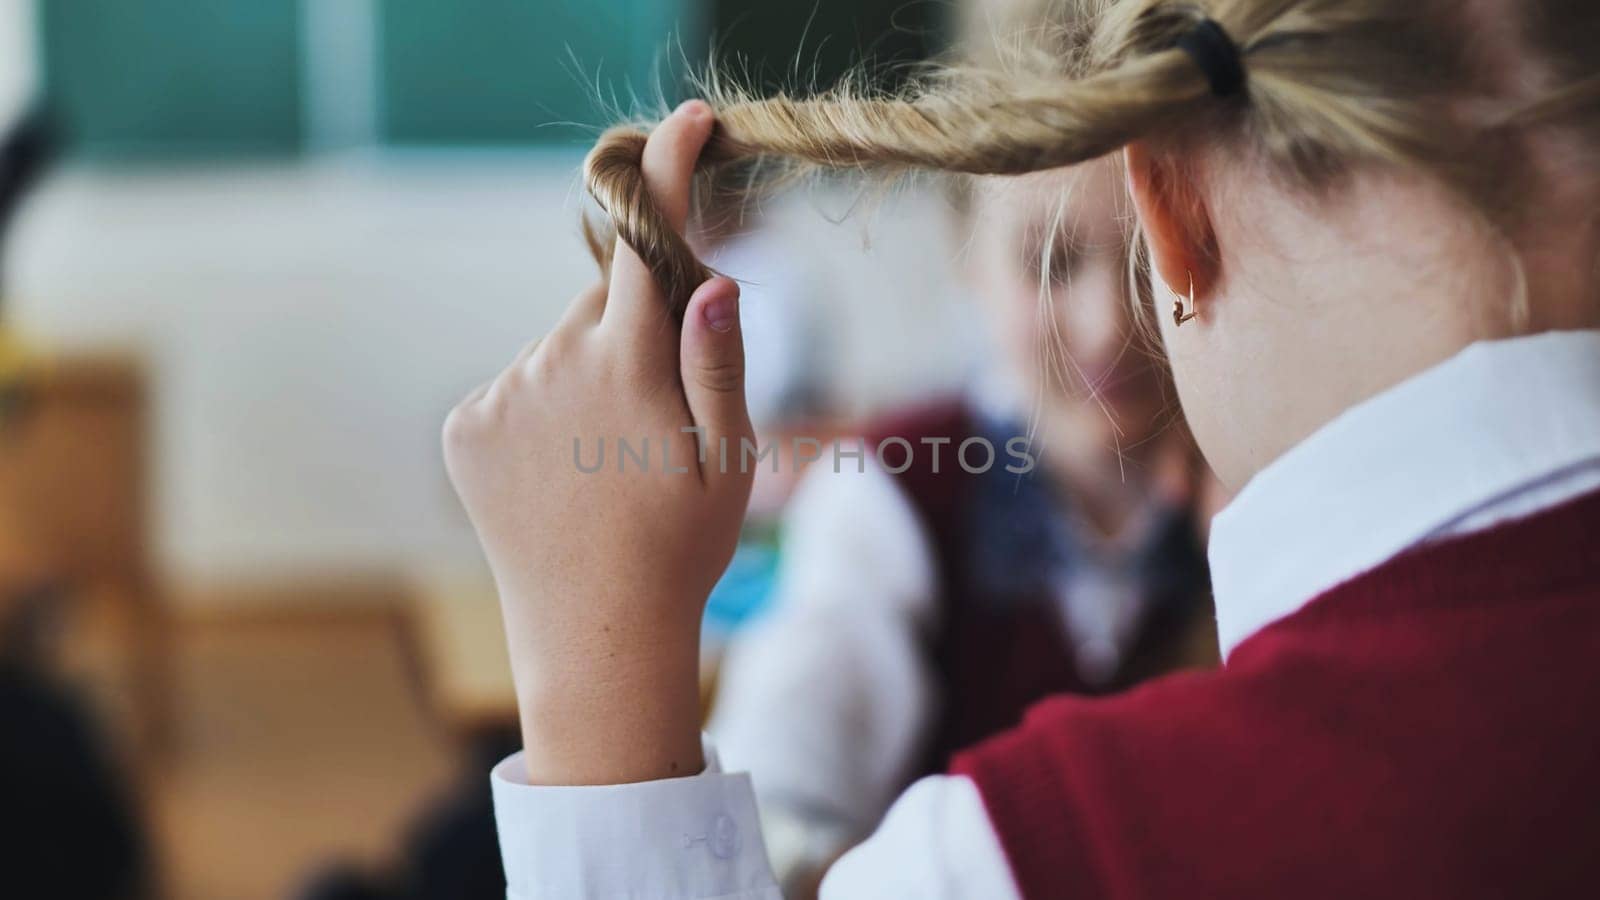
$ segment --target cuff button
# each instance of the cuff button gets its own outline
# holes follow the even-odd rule
[[[708,845],[713,855],[720,859],[729,859],[737,855],[742,847],[738,827],[732,818],[724,814],[720,814],[715,817],[710,830]]]

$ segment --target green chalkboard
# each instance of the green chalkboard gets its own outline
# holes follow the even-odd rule
[[[729,55],[744,58],[758,82],[794,84],[789,71],[797,53],[823,84],[863,57],[904,61],[925,54],[935,5],[897,0],[822,0],[794,3],[773,0],[371,0],[373,40],[352,40],[351,47],[373,46],[375,57],[355,64],[374,67],[379,140],[398,145],[587,144],[597,128],[632,110],[635,95],[652,107],[659,93],[669,102],[682,98],[684,66],[703,66],[713,39]],[[304,13],[307,3],[340,3],[348,0],[37,0],[46,99],[77,152],[98,156],[185,156],[295,153],[305,144]]]
[[[46,99],[76,150],[96,156],[270,154],[297,150],[302,138],[299,51],[299,0],[40,0],[37,4]]]
[[[382,5],[379,47],[383,134],[388,142],[402,144],[481,144],[588,141],[597,127],[611,122],[613,98],[626,108],[631,91],[649,97],[663,79],[668,100],[675,99],[674,63],[681,53],[698,62],[703,56],[705,26],[698,0],[393,0]]]
[[[762,88],[805,89],[830,87],[844,74],[864,65],[879,84],[893,84],[897,79],[896,66],[923,60],[946,43],[951,3],[934,0],[801,0],[795,3],[772,0],[711,0],[712,39],[719,56]]]

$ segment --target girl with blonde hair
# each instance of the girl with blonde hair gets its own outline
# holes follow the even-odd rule
[[[958,755],[950,772],[914,783],[874,835],[830,871],[823,897],[1586,896],[1599,890],[1600,719],[1600,354],[1600,8],[1588,0],[1188,0],[1121,0],[1104,5],[1091,54],[1072,72],[955,73],[908,97],[739,100],[686,104],[651,132],[612,132],[592,154],[586,176],[620,233],[607,281],[578,297],[560,325],[454,411],[445,427],[446,462],[483,542],[502,595],[522,711],[525,749],[493,773],[511,896],[775,898],[747,775],[726,773],[697,733],[695,647],[700,604],[732,548],[750,476],[723,448],[745,437],[736,285],[703,269],[680,239],[695,168],[752,156],[790,157],[825,166],[1021,175],[1121,152],[1160,309],[1159,330],[1187,418],[1209,463],[1236,498],[1214,521],[1209,550],[1224,669],[1169,678],[1116,698],[1047,700],[1018,728]],[[586,475],[571,464],[573,438],[595,435],[660,435],[672,465]]]

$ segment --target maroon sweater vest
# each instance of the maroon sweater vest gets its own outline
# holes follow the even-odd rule
[[[869,428],[868,441],[873,446],[890,437],[900,437],[913,447],[906,470],[893,475],[930,538],[938,580],[939,625],[934,631],[920,636],[924,657],[937,686],[938,712],[922,758],[909,778],[944,772],[954,752],[1019,724],[1028,707],[1054,694],[1101,694],[1119,690],[1136,681],[1194,663],[1186,654],[1198,629],[1210,633],[1211,607],[1201,596],[1209,590],[1202,571],[1154,600],[1156,609],[1142,627],[1128,659],[1112,681],[1092,686],[1079,675],[1054,598],[1041,592],[995,597],[974,574],[970,550],[979,538],[971,512],[976,477],[957,464],[957,447],[976,430],[970,409],[959,399],[913,408]],[[906,458],[903,447],[890,445],[883,449],[884,464],[898,469]],[[920,442],[926,437],[950,440],[939,452],[937,473],[931,449]],[[998,445],[996,467],[1017,463]]]
[[[1600,493],[1531,518],[1416,550],[1330,591],[1236,647],[1224,671],[1174,676],[1109,699],[1056,698],[1033,707],[1024,725],[959,756],[952,770],[975,779],[1023,895],[1028,898],[1404,898],[1600,897]]]

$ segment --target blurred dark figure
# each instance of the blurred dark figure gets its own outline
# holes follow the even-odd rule
[[[131,799],[117,771],[101,750],[105,743],[76,699],[29,666],[0,659],[0,805],[0,871],[5,871],[5,896],[21,898],[73,898],[114,900],[147,896],[147,852]]]
[[[50,677],[50,637],[63,597],[38,558],[27,549],[27,523],[16,520],[12,509],[0,507],[0,836],[0,868],[6,897],[117,900],[149,896],[150,884],[147,850],[132,798],[119,771],[103,749],[108,745],[80,700]],[[37,111],[22,118],[0,143],[0,249],[26,194],[50,161],[55,145],[45,117]],[[17,373],[0,366],[0,445],[25,424]],[[4,296],[5,277],[0,271],[0,299]]]
[[[5,138],[4,145],[0,147],[0,248],[3,246],[22,200],[27,192],[42,174],[56,147],[53,131],[43,111],[36,109],[21,117]],[[7,285],[3,269],[0,269],[0,303]]]

